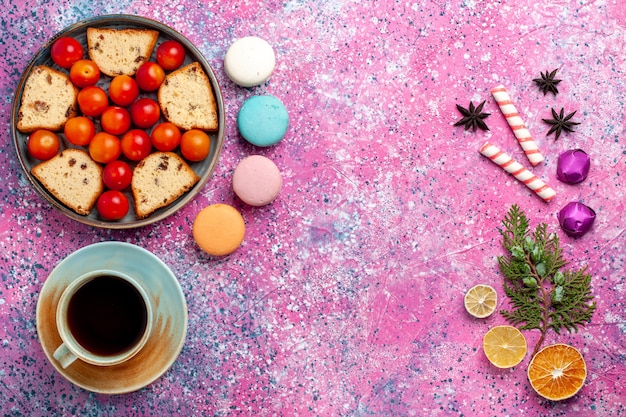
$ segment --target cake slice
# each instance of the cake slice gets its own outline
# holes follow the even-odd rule
[[[158,39],[158,31],[146,29],[123,29],[101,28],[92,27],[87,29],[87,39],[88,53],[90,57],[98,66],[103,73],[112,77],[124,74],[124,75],[133,76],[141,64],[149,60]]]
[[[21,99],[21,103],[18,113],[17,129],[25,134],[40,129],[45,129],[56,131],[62,129],[66,121],[77,114],[77,100],[78,90],[72,83],[67,75],[50,67],[41,65],[33,68],[25,83]]]
[[[102,178],[102,167],[92,159],[85,150],[69,148],[63,151],[53,158],[35,165],[31,170],[32,175],[39,180],[46,189],[56,198],[65,205],[81,215],[87,215],[95,205],[104,188]]]
[[[200,179],[190,166],[177,154],[170,152],[154,152],[139,162],[134,169],[131,186],[137,218],[141,219],[147,217],[159,208],[167,206],[195,185]]]
[[[198,129],[213,131],[218,130],[218,123],[217,106],[210,81],[199,62],[193,62],[167,75],[158,92],[158,100],[163,114],[166,119],[183,130]]]

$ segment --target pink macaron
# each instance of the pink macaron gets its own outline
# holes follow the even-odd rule
[[[253,155],[245,158],[238,164],[233,175],[233,188],[236,195],[245,203],[252,206],[263,206],[273,202],[278,195],[282,187],[282,177],[280,172],[275,163],[266,157],[259,155]]]

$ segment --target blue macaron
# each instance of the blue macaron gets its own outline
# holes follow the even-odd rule
[[[289,123],[289,115],[283,103],[277,97],[270,95],[257,95],[249,98],[244,102],[238,113],[237,120],[238,129],[241,135],[250,143],[256,146],[263,147],[271,146],[277,143],[285,136]]]

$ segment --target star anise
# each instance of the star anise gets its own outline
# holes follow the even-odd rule
[[[458,104],[456,106],[459,111],[464,117],[457,122],[456,122],[454,126],[459,126],[464,125],[465,131],[471,128],[475,132],[479,128],[483,130],[490,130],[486,124],[483,119],[490,115],[490,113],[483,113],[482,110],[486,101],[481,102],[476,108],[474,103],[470,101],[469,109],[464,108]]]
[[[540,72],[542,78],[536,78],[532,80],[539,86],[539,88],[543,91],[544,95],[551,91],[554,95],[558,94],[557,84],[562,81],[559,79],[555,79],[556,74],[558,70],[557,68],[551,72],[546,71],[545,74]]]
[[[555,141],[558,139],[563,131],[568,132],[573,132],[573,126],[581,124],[580,123],[571,121],[571,118],[575,115],[576,111],[564,116],[564,110],[562,107],[559,114],[552,108],[551,110],[553,118],[551,119],[541,119],[552,126],[545,136],[549,136],[551,133],[555,133]]]

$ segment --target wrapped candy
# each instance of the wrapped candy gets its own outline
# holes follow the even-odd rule
[[[579,183],[586,179],[590,168],[590,159],[587,153],[580,149],[576,149],[574,150],[568,150],[563,152],[559,155],[557,167],[557,177],[559,180],[568,184],[574,184]]]
[[[594,222],[596,215],[595,211],[587,206],[579,202],[569,202],[557,215],[561,227],[565,233],[572,237],[578,238],[582,236],[590,230]]]

